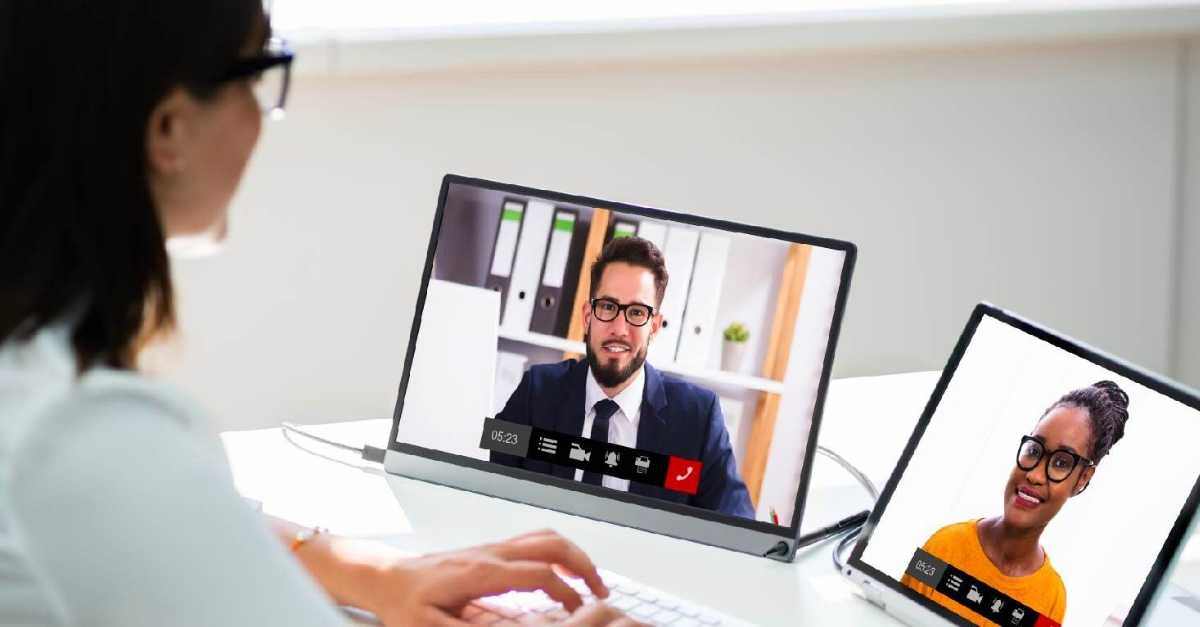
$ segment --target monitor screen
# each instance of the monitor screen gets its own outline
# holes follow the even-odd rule
[[[936,395],[876,510],[877,524],[852,558],[891,580],[896,589],[974,624],[1021,627],[1122,625],[1140,594],[1154,589],[1147,577],[1162,568],[1182,531],[1174,528],[1190,516],[1200,468],[1200,416],[1195,399],[1150,377],[1055,337],[988,314],[980,317],[972,335],[969,329],[942,382],[940,401]]]
[[[594,486],[593,493],[781,528],[793,527],[815,437],[814,417],[819,411],[854,253],[849,244],[672,213],[478,181],[450,180],[444,189],[430,254],[432,262],[418,313],[415,345],[399,397],[394,442],[485,463],[485,468],[525,478],[555,478],[561,487]]]

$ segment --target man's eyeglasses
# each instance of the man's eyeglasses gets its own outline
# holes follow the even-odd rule
[[[284,39],[273,38],[268,41],[264,51],[258,55],[237,60],[218,81],[225,82],[249,78],[254,78],[253,88],[262,113],[276,119],[283,118],[290,82],[290,69],[295,56]]]
[[[1017,455],[1017,467],[1024,471],[1032,471],[1040,464],[1043,458],[1048,458],[1046,469],[1047,478],[1052,482],[1059,483],[1066,480],[1072,474],[1076,467],[1082,464],[1084,468],[1095,465],[1092,461],[1068,450],[1060,449],[1048,452],[1042,442],[1031,436],[1023,436]]]
[[[638,327],[644,326],[650,320],[654,313],[654,307],[638,303],[622,305],[613,300],[605,298],[593,298],[591,304],[593,314],[599,321],[608,322],[615,320],[617,316],[624,312],[625,318],[630,325]]]

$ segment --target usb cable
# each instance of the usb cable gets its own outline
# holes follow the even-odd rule
[[[367,461],[381,464],[384,462],[385,450],[381,448],[365,445],[361,448],[323,438],[303,430],[290,422],[280,422],[285,438],[290,434],[298,435],[339,449],[356,453],[363,459]]]

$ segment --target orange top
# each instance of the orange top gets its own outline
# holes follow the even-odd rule
[[[985,554],[979,538],[977,519],[944,527],[932,535],[922,548],[928,553],[969,574],[974,578],[1062,625],[1066,607],[1066,589],[1060,576],[1052,566],[1048,556],[1038,570],[1028,576],[1014,577],[1002,573]],[[973,612],[952,599],[908,575],[903,575],[901,583],[977,625],[991,627],[994,623]]]

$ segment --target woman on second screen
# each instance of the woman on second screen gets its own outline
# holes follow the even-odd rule
[[[1014,467],[1005,486],[1002,515],[954,524],[940,529],[922,546],[923,550],[1062,625],[1067,609],[1067,588],[1039,541],[1046,528],[1068,500],[1087,489],[1099,463],[1123,436],[1128,414],[1129,397],[1115,382],[1102,381],[1067,393],[1046,410],[1031,433],[1021,438]],[[996,624],[925,584],[905,574],[901,583],[980,626]]]

